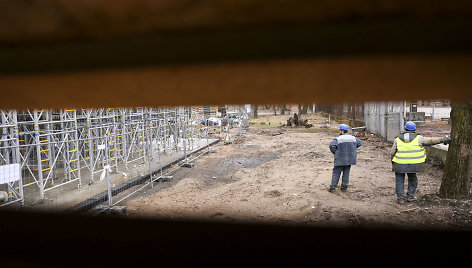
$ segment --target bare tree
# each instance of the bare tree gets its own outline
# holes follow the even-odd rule
[[[258,118],[258,106],[257,105],[253,105],[254,117],[254,118]]]
[[[281,107],[281,115],[285,115],[286,110],[286,106],[284,103]]]
[[[451,108],[452,106],[450,121],[452,122],[451,133],[452,142],[449,146],[445,167],[445,168],[439,193],[441,197],[448,198],[462,198],[467,197],[470,193],[472,174],[472,102],[468,102],[466,103],[451,103]]]
[[[302,110],[302,114],[307,115],[308,107],[308,105],[303,105]]]

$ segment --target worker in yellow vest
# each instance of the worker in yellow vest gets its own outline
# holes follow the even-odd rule
[[[425,148],[422,146],[440,144],[438,143],[448,144],[451,142],[451,138],[447,137],[439,138],[426,138],[416,133],[416,124],[410,121],[405,124],[405,132],[402,132],[395,140],[391,150],[392,164],[396,179],[396,188],[397,200],[399,204],[404,204],[404,186],[405,174],[408,174],[408,188],[406,202],[412,202],[416,200],[414,194],[416,191],[418,181],[416,174],[424,171],[424,165],[426,158]]]

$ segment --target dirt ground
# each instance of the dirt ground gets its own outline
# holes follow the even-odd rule
[[[424,126],[418,126],[418,132],[422,135],[426,137],[433,137],[450,136],[451,127],[448,123],[448,121],[439,120],[435,120],[433,121],[426,121]]]
[[[195,161],[195,167],[191,169],[182,169],[175,173],[172,182],[161,182],[157,186],[125,202],[129,216],[220,221],[281,223],[352,226],[385,226],[403,228],[441,228],[463,230],[472,230],[472,200],[450,200],[442,199],[437,196],[443,171],[437,166],[429,162],[426,172],[419,175],[417,202],[397,204],[394,187],[395,181],[389,156],[391,143],[369,134],[358,151],[358,165],[351,167],[350,186],[347,192],[337,191],[333,193],[328,192],[333,164],[333,156],[327,145],[337,136],[336,123],[329,128],[322,124],[323,118],[312,115],[307,117],[315,125],[311,128],[296,128],[280,126],[289,116],[271,116],[267,115],[253,121],[250,127],[243,136],[236,137],[233,144],[225,144],[221,142],[212,147],[217,152],[204,155]]]

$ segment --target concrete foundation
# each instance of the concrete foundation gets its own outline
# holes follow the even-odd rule
[[[429,146],[425,146],[426,153],[428,158],[431,158],[441,162],[443,166],[445,164],[447,156],[448,149],[449,145],[438,144],[438,145]]]
[[[406,120],[409,121],[413,121],[418,126],[424,126],[425,124],[425,118],[426,120],[425,112],[406,112]]]

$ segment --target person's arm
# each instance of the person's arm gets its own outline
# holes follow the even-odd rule
[[[391,149],[390,152],[391,159],[393,159],[394,155],[395,156],[397,149],[397,139],[395,139]]]
[[[330,150],[334,155],[337,149],[338,145],[337,139],[334,139],[330,144],[329,146]]]
[[[442,143],[445,144],[445,145],[450,143],[451,142],[451,138],[447,137],[443,137],[439,138],[439,137],[428,138],[421,136],[419,141],[422,146],[427,146],[434,145]]]
[[[362,146],[362,143],[360,139],[356,138],[356,148],[358,148]]]

